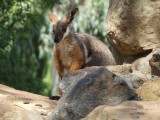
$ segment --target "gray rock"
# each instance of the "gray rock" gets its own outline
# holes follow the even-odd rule
[[[121,103],[124,101],[128,100],[135,99],[137,95],[134,91],[135,90],[130,89],[127,82],[122,78],[116,75],[111,72],[105,67],[93,67],[91,68],[87,68],[83,70],[76,71],[76,72],[69,73],[69,75],[64,78],[63,83],[63,89],[64,93],[60,100],[59,99],[58,104],[55,110],[49,115],[48,119],[51,120],[78,120],[84,117],[89,113],[96,107],[100,105],[116,105]],[[73,77],[68,77],[71,76]]]
[[[150,61],[149,62],[149,63],[151,67],[151,71],[152,75],[160,76],[160,51],[154,54],[153,55]]]
[[[79,70],[71,72],[69,72],[65,75],[63,79],[60,83],[59,87],[62,91],[64,95],[68,89],[72,86],[76,84],[80,79],[82,79],[88,75],[92,73],[90,72],[96,71],[94,70],[100,68],[95,66],[93,67],[88,67],[84,69]]]

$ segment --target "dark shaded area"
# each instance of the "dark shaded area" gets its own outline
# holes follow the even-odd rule
[[[151,67],[151,71],[152,75],[160,76],[160,51],[154,54],[153,55],[150,61],[149,62],[149,63]]]
[[[54,100],[59,100],[61,96],[53,96],[49,97],[49,99]]]

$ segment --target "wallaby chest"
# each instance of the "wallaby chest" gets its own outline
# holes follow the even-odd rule
[[[59,58],[64,68],[68,71],[70,69],[72,62],[72,57],[70,55],[70,51],[73,51],[73,47],[75,42],[73,41],[68,40],[70,39],[66,39],[60,42],[58,47],[57,48],[57,49],[59,53]]]

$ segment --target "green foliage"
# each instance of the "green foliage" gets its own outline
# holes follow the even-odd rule
[[[85,32],[91,35],[97,36],[98,38],[107,44],[108,44],[106,37],[105,27],[106,21],[105,23],[108,8],[109,2],[108,4],[107,0],[88,0],[84,3],[85,5],[86,6],[80,5],[79,9],[80,9],[79,15],[77,17],[77,21],[75,21],[79,24],[76,26],[74,22],[74,25],[76,29],[76,31],[84,33]],[[84,28],[86,29],[83,29]]]
[[[67,15],[68,11],[70,11],[72,7],[77,7],[79,8],[79,12],[76,18],[73,22],[73,25],[76,32],[85,33],[89,33],[87,34],[93,35],[97,37],[105,43],[108,44],[107,40],[105,34],[106,36],[105,29],[106,19],[109,3],[109,1],[107,0],[73,0],[67,1],[69,0],[63,0],[63,2],[58,6],[59,7],[54,9],[54,13],[58,16],[64,19],[65,15]],[[73,2],[70,2],[71,1]]]
[[[0,3],[0,59],[0,83],[19,89],[36,93],[40,94],[42,93],[44,88],[46,88],[46,84],[42,81],[42,77],[43,69],[44,68],[48,54],[47,55],[47,56],[41,55],[42,53],[44,44],[43,39],[41,35],[46,34],[48,34],[48,27],[50,25],[46,23],[45,17],[47,10],[51,8],[56,1],[50,0],[2,0]],[[53,47],[53,43],[48,43],[49,48]],[[45,27],[45,32],[44,30]],[[51,37],[50,40],[51,42]]]
[[[54,60],[51,59],[47,60],[43,73],[43,77],[44,76],[42,80],[43,83],[47,85],[48,86],[44,88],[42,94],[45,95],[49,95],[49,97],[52,93],[51,94],[52,84],[52,67],[53,61]]]

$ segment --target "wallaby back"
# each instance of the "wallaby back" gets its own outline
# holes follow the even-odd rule
[[[85,67],[96,66],[100,66],[115,65],[115,61],[112,55],[112,54],[106,45],[99,40],[95,37],[91,36],[87,34],[82,34],[76,33],[76,39],[80,46],[82,53],[83,51],[84,58],[84,62],[83,66]]]

